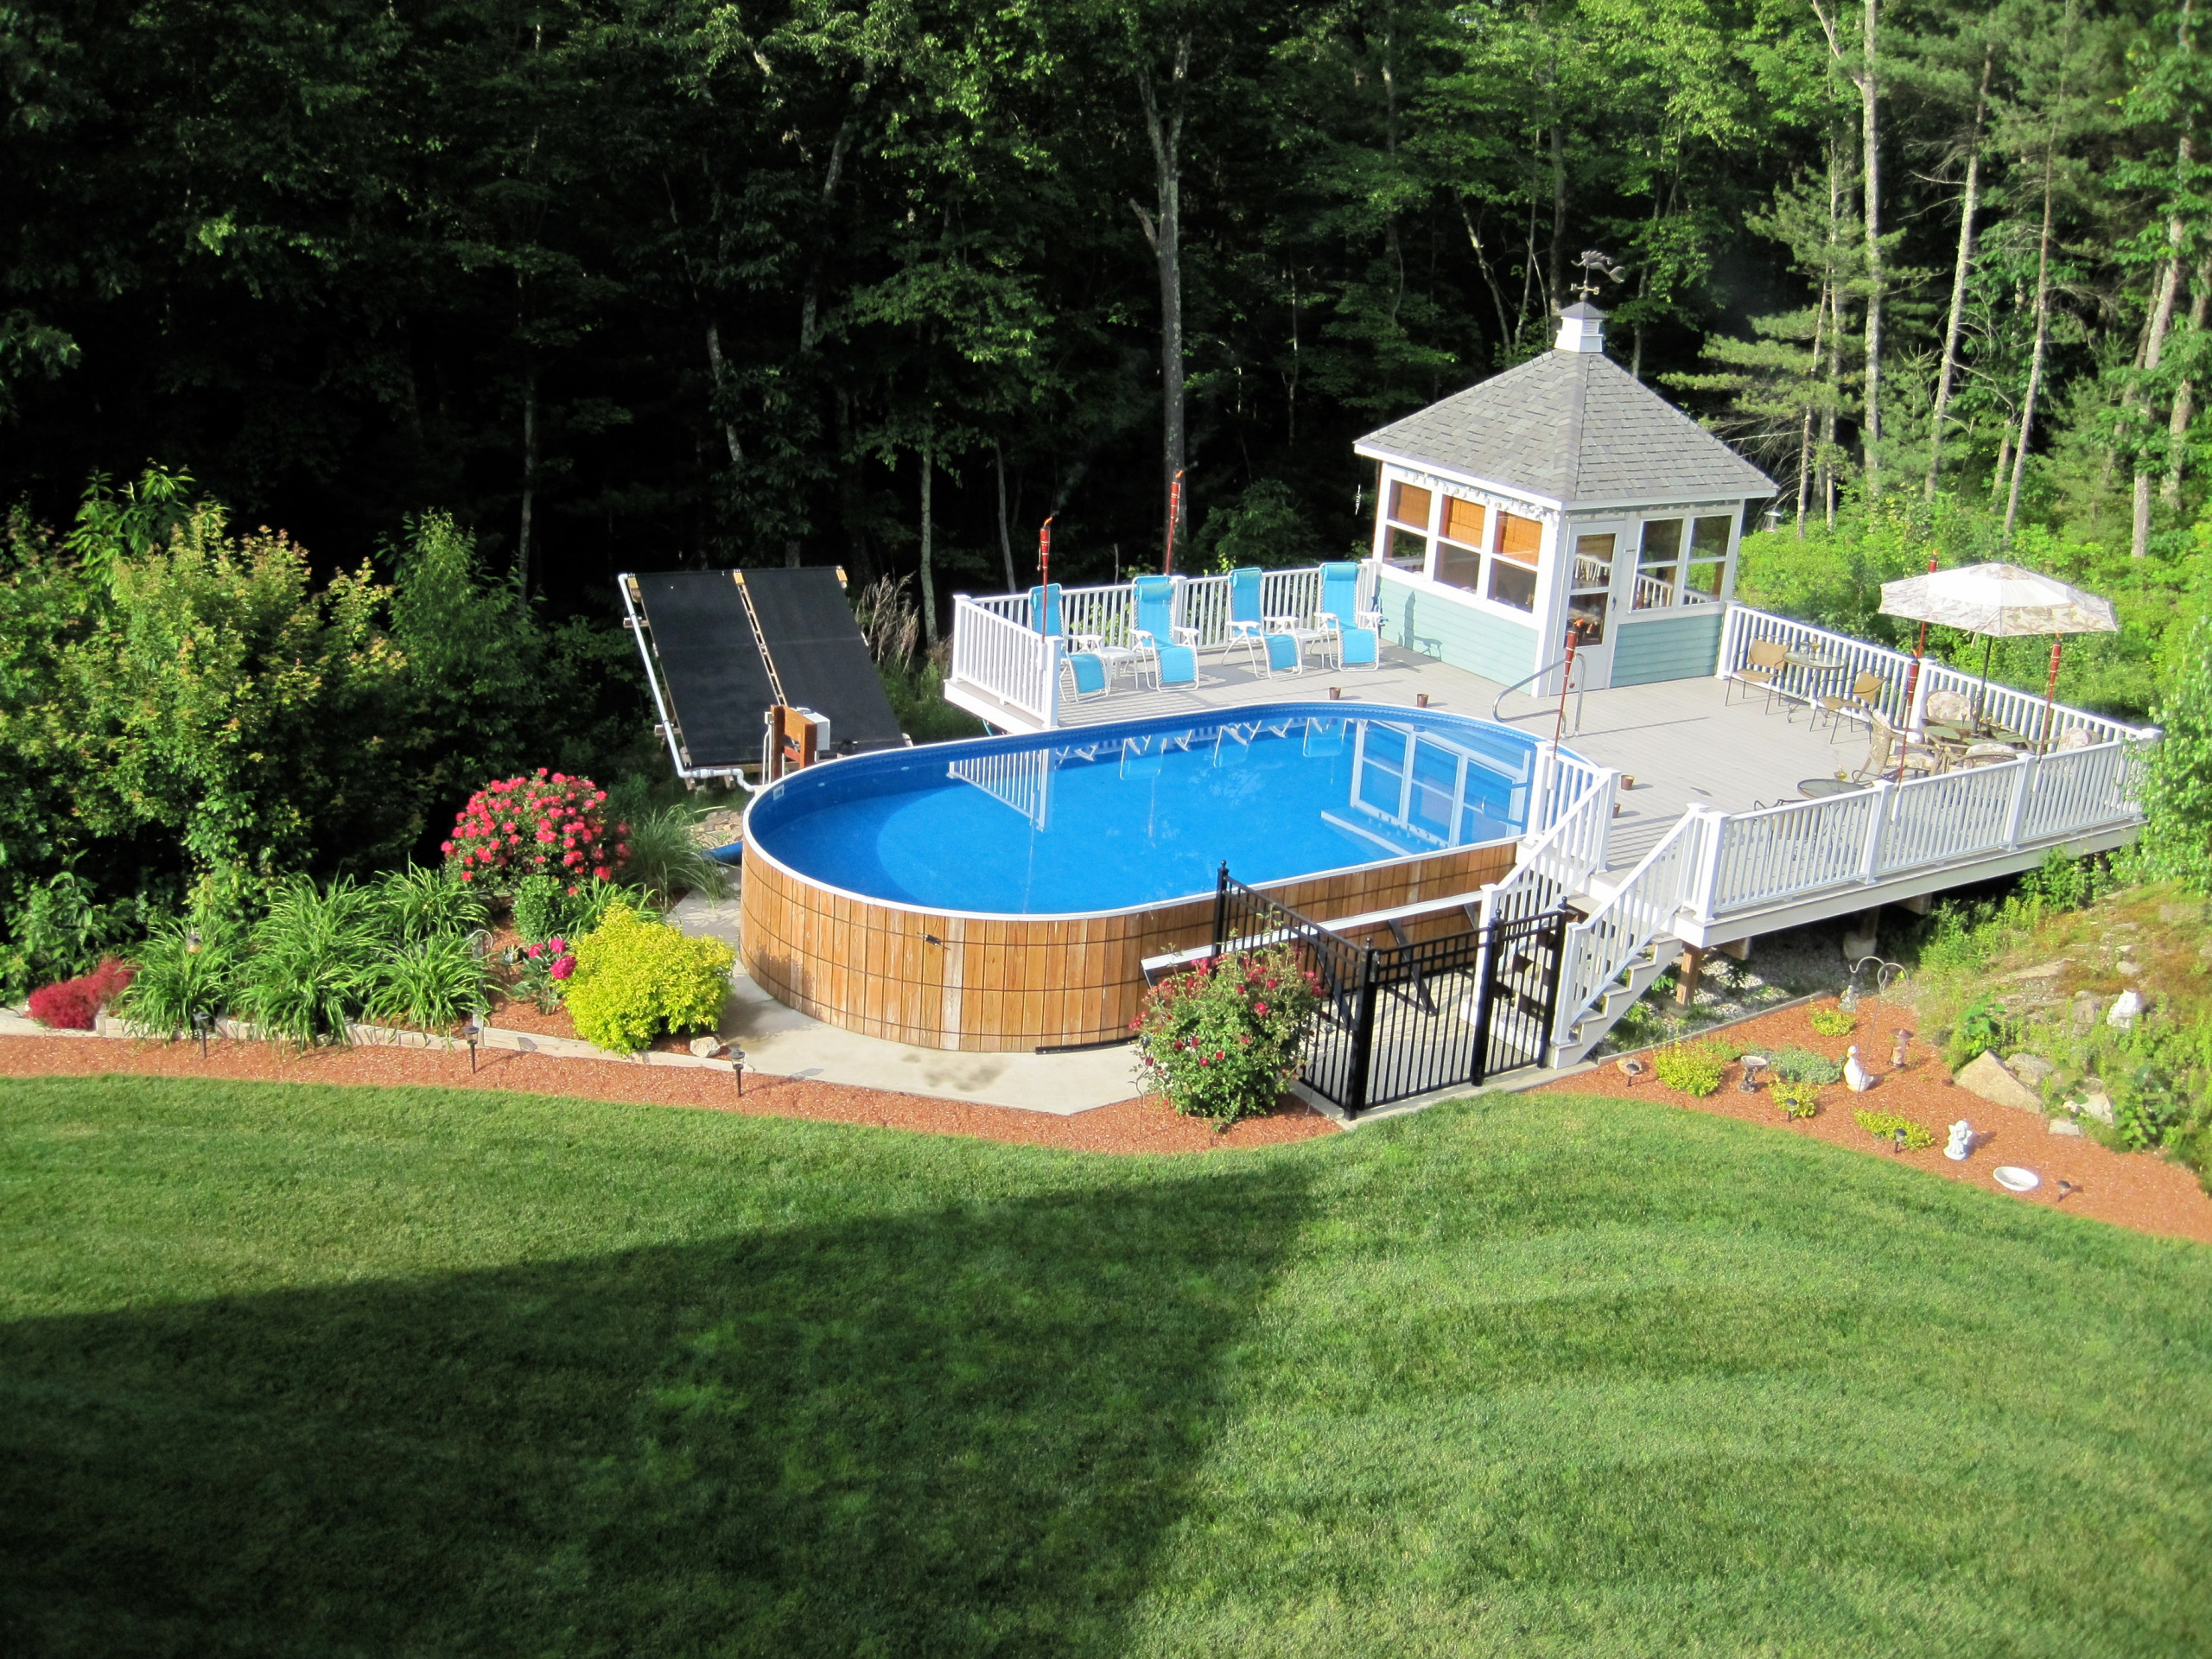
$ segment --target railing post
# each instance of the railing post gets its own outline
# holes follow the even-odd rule
[[[1059,636],[1040,637],[1044,649],[1042,655],[1046,682],[1040,700],[1043,725],[1047,729],[1056,728],[1059,726],[1058,715],[1062,640]]]
[[[1700,923],[1713,920],[1727,816],[1710,807],[1700,806],[1693,809],[1703,821],[1696,861],[1692,867],[1694,874],[1683,905]]]
[[[1588,866],[1583,878],[1609,868],[1611,831],[1616,810],[1622,772],[1617,769],[1607,768],[1600,771],[1599,777],[1604,787],[1599,804],[1599,820],[1591,839]]]
[[[1726,681],[1733,669],[1741,607],[1731,601],[1725,607],[1723,626],[1714,671],[1714,677]]]
[[[1557,772],[1557,744],[1552,740],[1541,740],[1537,746],[1532,767],[1530,807],[1523,838],[1538,836],[1556,821],[1557,812],[1553,793]]]
[[[1870,885],[1877,880],[1880,868],[1880,854],[1896,785],[1889,779],[1880,779],[1871,786],[1872,802],[1870,817],[1863,842],[1858,880],[1862,885]]]
[[[1369,1094],[1369,1073],[1371,1058],[1374,1010],[1375,947],[1370,945],[1361,947],[1359,984],[1355,1003],[1354,1025],[1344,1105],[1348,1118],[1356,1118],[1364,1108]]]
[[[2022,755],[2012,763],[2016,772],[2003,838],[2004,849],[2009,852],[2018,850],[2024,820],[2034,783],[2040,771],[2040,761],[2035,757]]]

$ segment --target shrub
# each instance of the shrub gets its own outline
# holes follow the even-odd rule
[[[666,903],[690,891],[719,898],[728,891],[727,870],[696,842],[694,831],[699,816],[682,804],[647,810],[632,824],[625,873],[632,880]]]
[[[1854,1016],[1838,1008],[1817,1008],[1808,1014],[1808,1026],[1817,1034],[1830,1038],[1847,1035],[1855,1029],[1856,1020]]]
[[[562,1005],[567,982],[573,976],[576,959],[565,939],[557,934],[547,941],[529,943],[507,951],[506,961],[521,969],[509,993],[514,999],[531,1001],[541,1012],[550,1013]]]
[[[100,1009],[120,996],[131,982],[132,969],[112,957],[103,960],[91,974],[50,984],[33,992],[28,1002],[30,1017],[54,1029],[92,1030]]]
[[[160,925],[139,953],[137,974],[116,1007],[118,1013],[142,1030],[171,1037],[194,1030],[196,1015],[213,1019],[226,1007],[240,956],[234,941],[215,933],[207,937],[189,924],[176,922]]]
[[[1654,1056],[1654,1071],[1661,1084],[1701,1099],[1719,1090],[1726,1061],[1722,1052],[1709,1044],[1675,1045],[1658,1051]]]
[[[374,890],[342,879],[323,890],[303,880],[281,891],[266,918],[254,929],[251,952],[240,972],[236,1003],[238,1011],[271,1036],[305,1045],[324,1039],[345,1039],[346,1022],[358,1015],[376,985],[375,969],[385,943],[378,927],[385,914]]]
[[[490,911],[483,895],[461,881],[451,869],[410,866],[386,874],[376,885],[377,899],[384,912],[383,929],[399,944],[423,942],[440,934],[466,935],[486,928]]]
[[[1866,1132],[1878,1139],[1893,1141],[1899,1129],[1904,1132],[1904,1147],[1910,1150],[1923,1149],[1935,1144],[1936,1136],[1926,1127],[1897,1114],[1858,1109],[1853,1114],[1854,1119]]]
[[[1984,997],[1970,1005],[1955,1019],[1945,1046],[1946,1067],[1954,1073],[1974,1057],[1987,1050],[2007,1051],[2012,1046],[2012,1024],[1997,1006]]]
[[[710,1030],[721,1020],[734,954],[728,945],[713,938],[688,936],[620,902],[609,907],[597,929],[576,942],[575,970],[568,983],[567,1000],[579,1036],[601,1047],[626,1053],[644,1050],[662,1031]]]
[[[1209,1118],[1224,1129],[1242,1117],[1268,1112],[1300,1067],[1302,1041],[1318,997],[1317,982],[1287,949],[1277,948],[1205,962],[1164,982],[1152,992],[1135,1027],[1140,1035],[1139,1080],[1166,1096],[1178,1112]]]
[[[541,874],[524,877],[516,889],[512,909],[514,929],[526,944],[539,944],[567,931],[569,904],[567,884],[553,876]]]
[[[1786,1120],[1808,1119],[1819,1112],[1819,1086],[1809,1083],[1778,1080],[1770,1085],[1770,1094],[1776,1103],[1783,1110]]]
[[[486,968],[471,940],[459,932],[447,931],[404,944],[391,950],[373,969],[365,1011],[378,1022],[405,1025],[428,1031],[448,1030],[469,1014],[483,1013],[488,1006]]]
[[[1776,1077],[1787,1082],[1826,1084],[1840,1081],[1842,1076],[1842,1065],[1803,1048],[1792,1046],[1776,1049],[1771,1055],[1771,1070]]]
[[[453,836],[441,848],[458,880],[482,890],[507,893],[530,874],[557,876],[575,892],[590,880],[609,880],[628,856],[627,824],[607,825],[606,793],[588,779],[540,769],[531,776],[497,780],[477,792],[456,817]]]

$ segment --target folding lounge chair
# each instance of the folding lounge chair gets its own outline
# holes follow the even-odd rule
[[[1033,587],[1030,592],[1030,620],[1033,629],[1039,634],[1048,637],[1060,636],[1064,633],[1061,608],[1062,587],[1058,582]]]
[[[1071,701],[1084,702],[1103,698],[1110,692],[1110,677],[1104,659],[1094,652],[1072,652],[1063,657],[1063,666],[1071,677]]]
[[[1150,673],[1155,690],[1173,686],[1195,686],[1201,683],[1197,666],[1197,630],[1173,626],[1174,579],[1166,576],[1142,576],[1132,583],[1136,608],[1136,621],[1132,638],[1140,655],[1135,664],[1140,674]]]
[[[1258,641],[1264,652],[1263,671],[1270,679],[1280,675],[1294,676],[1302,674],[1304,667],[1303,653],[1298,638],[1289,633],[1278,632],[1258,635]]]
[[[1325,633],[1324,649],[1331,651],[1339,669],[1379,669],[1379,633],[1376,628],[1357,626],[1357,596],[1359,567],[1355,562],[1333,562],[1322,564],[1322,595],[1318,620]]]
[[[1257,567],[1243,567],[1230,571],[1230,613],[1227,624],[1230,649],[1243,647],[1253,667],[1266,670],[1264,645],[1265,631],[1262,611],[1262,569]]]

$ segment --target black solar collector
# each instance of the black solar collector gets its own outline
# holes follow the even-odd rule
[[[648,661],[659,686],[680,772],[730,772],[760,760],[766,713],[776,701],[774,681],[780,678],[785,701],[828,717],[832,752],[898,746],[904,741],[835,571],[825,567],[745,571],[742,588],[731,570],[650,573],[620,578],[644,626]]]

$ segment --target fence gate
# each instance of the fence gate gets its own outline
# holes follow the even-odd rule
[[[1381,946],[1357,944],[1230,877],[1224,866],[1219,874],[1212,942],[1214,953],[1284,944],[1320,982],[1320,1002],[1308,1031],[1302,1081],[1350,1115],[1446,1087],[1478,1084],[1502,1073],[1544,1062],[1555,1006],[1567,914],[1557,909],[1480,928],[1470,906],[1467,927],[1443,937]]]

